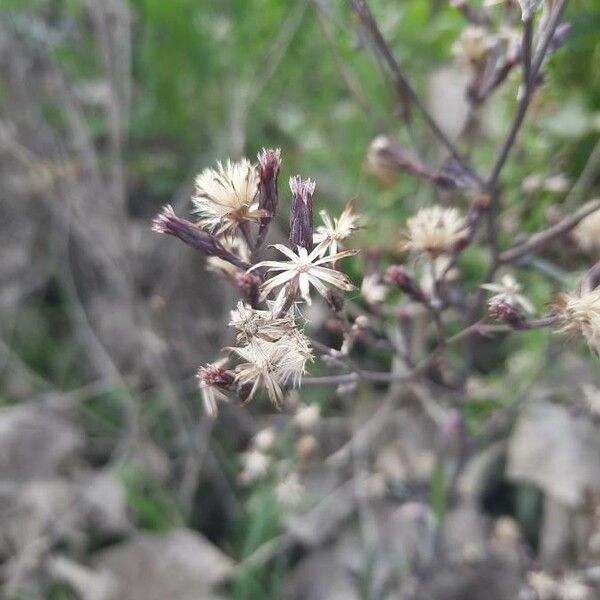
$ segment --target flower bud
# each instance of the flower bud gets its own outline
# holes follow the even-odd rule
[[[319,445],[316,437],[311,434],[304,434],[296,441],[296,453],[301,463],[305,463],[309,462],[316,457]]]
[[[304,247],[310,253],[313,247],[313,196],[315,188],[315,182],[309,179],[304,180],[298,175],[289,179],[289,183],[292,194],[292,208],[290,220],[290,231],[289,242],[292,250],[297,251],[297,247]]]
[[[325,299],[328,305],[333,312],[338,313],[342,311],[344,306],[344,298],[339,294],[333,290],[329,289],[326,294]]]
[[[391,265],[387,270],[384,278],[387,283],[397,286],[402,291],[408,295],[411,299],[420,302],[427,303],[428,299],[418,285],[410,277],[402,265]]]
[[[261,280],[255,274],[243,272],[244,273],[236,273],[235,277],[235,281],[238,288],[245,297],[250,305],[254,307],[258,304]]]
[[[278,148],[274,150],[264,148],[258,153],[259,167],[259,208],[265,210],[270,216],[264,217],[261,222],[268,222],[275,216],[278,204],[278,179],[281,163],[281,150]]]
[[[400,171],[406,171],[418,175],[427,175],[422,165],[411,157],[390,137],[383,135],[378,135],[371,143],[368,149],[366,161],[368,169],[384,183],[391,183],[396,173]]]
[[[154,219],[152,223],[152,231],[174,236],[207,256],[214,256],[222,259],[244,270],[250,268],[250,265],[242,260],[224,247],[215,236],[200,228],[191,222],[177,216],[170,205],[165,205],[160,212]]]
[[[572,24],[568,22],[563,22],[557,26],[550,43],[548,49],[548,54],[552,53],[559,49],[565,42],[569,36],[571,32],[572,28]]]
[[[196,375],[202,385],[219,387],[225,389],[229,389],[234,382],[235,376],[232,372],[224,369],[216,365],[208,363],[208,364],[200,366]]]
[[[494,320],[501,321],[515,328],[521,328],[525,323],[525,319],[517,307],[510,302],[500,297],[493,297],[488,303],[488,315]]]

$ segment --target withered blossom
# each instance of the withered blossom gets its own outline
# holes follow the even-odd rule
[[[595,270],[600,266],[600,262],[588,274],[577,290],[559,294],[557,301],[553,306],[558,319],[560,333],[573,333],[583,335],[587,342],[590,349],[600,355],[600,287],[596,280],[597,274]]]
[[[522,328],[525,324],[525,319],[517,305],[507,300],[502,295],[498,295],[491,298],[488,302],[488,314],[491,319],[503,322],[514,328]]]
[[[383,282],[379,273],[374,272],[364,276],[361,285],[360,291],[361,295],[367,304],[375,306],[384,302],[388,293],[388,287]]]
[[[579,223],[572,233],[576,242],[581,249],[587,252],[600,251],[600,210],[599,210],[589,215]]]
[[[496,42],[495,38],[485,27],[475,25],[466,27],[461,33],[460,37],[455,43],[453,47],[453,53],[458,62],[463,65],[472,68],[479,69],[485,65],[490,51],[494,46]]]
[[[241,386],[248,384],[252,386],[246,399],[246,403],[252,400],[259,389],[265,389],[270,400],[276,407],[280,407],[284,398],[284,386],[289,383],[294,386],[298,385],[305,370],[306,362],[312,359],[312,352],[307,338],[297,328],[292,335],[281,338],[276,342],[271,342],[255,337],[247,345],[229,349],[246,361],[236,368],[236,382]]]
[[[199,367],[197,374],[202,398],[205,410],[211,418],[215,418],[218,414],[218,401],[227,402],[230,400],[223,390],[230,390],[235,380],[235,375],[231,372],[222,368],[219,364],[207,364]]]
[[[318,404],[312,403],[314,404],[302,405],[299,406],[293,418],[294,423],[301,431],[309,431],[315,428],[319,422],[321,417],[321,409]]]
[[[255,337],[272,342],[276,342],[284,336],[293,334],[295,327],[295,319],[292,311],[288,311],[284,314],[280,314],[282,309],[284,297],[281,293],[276,301],[267,301],[267,310],[255,309],[239,300],[235,310],[231,310],[229,326],[237,330],[237,343],[247,344]]]
[[[241,455],[241,460],[243,469],[239,476],[239,479],[242,484],[247,485],[265,477],[268,473],[271,462],[271,458],[261,450],[256,448],[254,448],[247,451]]]
[[[266,266],[269,272],[278,270],[278,274],[265,281],[261,287],[263,299],[267,297],[273,290],[283,285],[297,284],[301,296],[307,303],[311,305],[310,288],[311,284],[324,298],[328,292],[325,283],[346,291],[353,290],[354,286],[345,274],[322,265],[334,263],[342,258],[357,254],[357,250],[346,250],[333,255],[322,257],[320,246],[315,247],[310,254],[303,246],[298,246],[298,252],[296,253],[286,246],[276,243],[273,247],[286,256],[289,261],[263,261],[253,266],[249,271]]]
[[[353,210],[354,201],[350,200],[346,205],[339,218],[331,218],[329,214],[324,210],[319,213],[324,225],[319,225],[316,230],[313,237],[313,242],[321,247],[322,254],[325,254],[328,250],[331,255],[337,254],[342,241],[359,229],[358,223],[359,217]]]
[[[199,214],[199,224],[217,236],[232,234],[243,224],[249,222],[258,222],[263,217],[267,216],[267,212],[259,207],[258,196],[259,175],[255,167],[245,158],[238,162],[233,162],[229,160],[224,164],[218,161],[216,169],[207,168],[195,178],[195,191],[192,201],[195,213]]]
[[[418,284],[414,280],[406,271],[402,265],[391,265],[386,271],[384,279],[387,283],[397,286],[402,291],[410,298],[415,301],[426,304],[429,302],[429,299]]]
[[[277,484],[275,491],[277,500],[282,506],[291,508],[297,505],[300,501],[305,491],[305,488],[302,484],[297,473],[293,472]]]
[[[254,447],[264,452],[269,450],[273,446],[275,439],[275,432],[273,427],[267,427],[260,430],[256,433],[252,439],[252,443]]]
[[[420,209],[414,216],[407,219],[407,228],[401,245],[401,249],[413,252],[425,252],[435,257],[455,249],[469,236],[465,220],[456,208],[443,208],[439,206],[434,206]]]
[[[488,291],[495,292],[494,296],[490,297],[489,304],[496,302],[498,303],[502,302],[515,307],[519,307],[529,313],[533,313],[535,309],[533,305],[529,299],[521,293],[522,287],[511,274],[506,274],[501,278],[500,283],[493,283],[483,284],[479,287]]]

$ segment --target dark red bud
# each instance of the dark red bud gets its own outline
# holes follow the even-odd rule
[[[250,268],[250,265],[226,249],[219,241],[216,237],[183,218],[177,216],[170,205],[165,205],[162,210],[154,219],[152,223],[152,230],[156,232],[174,236],[207,256],[215,256],[227,261],[244,270]]]
[[[344,298],[339,294],[333,290],[329,289],[326,294],[325,299],[328,305],[332,311],[337,313],[342,311],[344,306]]]
[[[412,299],[418,302],[428,303],[428,299],[421,289],[412,279],[401,265],[391,265],[386,271],[384,278],[385,282],[396,286],[405,293]]]
[[[272,219],[276,212],[278,203],[278,179],[281,163],[281,149],[263,149],[258,153],[259,167],[259,208],[263,209],[268,212],[270,216],[264,218],[268,220]]]
[[[525,319],[517,307],[510,302],[501,298],[492,298],[488,304],[488,315],[494,320],[501,321],[517,329],[523,327],[525,324]]]
[[[197,372],[197,377],[201,383],[201,384],[209,386],[216,386],[225,389],[229,389],[235,381],[235,374],[214,364],[205,364],[207,365],[200,366]]]
[[[292,193],[292,207],[290,221],[290,231],[289,242],[292,250],[297,251],[297,247],[304,247],[310,253],[313,247],[313,196],[315,188],[315,182],[309,179],[304,180],[298,175],[291,178],[289,182]]]
[[[261,284],[261,279],[252,273],[247,273],[237,273],[235,277],[235,281],[238,288],[245,297],[250,305],[254,307],[258,306],[260,282]]]

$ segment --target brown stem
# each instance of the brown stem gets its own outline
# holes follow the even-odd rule
[[[402,104],[411,103],[419,110],[428,126],[437,138],[448,151],[456,162],[461,165],[464,170],[479,183],[483,183],[478,175],[468,163],[465,158],[461,156],[451,141],[442,130],[419,97],[397,61],[381,32],[377,23],[374,18],[366,0],[349,0],[354,11],[372,38],[375,46],[395,78],[395,87]]]
[[[500,254],[499,259],[500,263],[509,263],[514,261],[542,246],[548,243],[554,239],[566,233],[578,225],[584,218],[600,209],[600,198],[587,203],[570,216],[563,219],[555,225],[530,237],[527,241],[508,250]]]

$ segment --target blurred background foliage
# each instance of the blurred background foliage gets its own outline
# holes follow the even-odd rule
[[[365,172],[364,159],[369,142],[380,133],[390,134],[409,148],[409,139],[399,119],[390,81],[362,47],[345,1],[313,2],[300,0],[132,0],[132,95],[126,167],[130,213],[149,221],[159,207],[191,183],[194,173],[218,159],[245,155],[252,158],[262,146],[282,147],[284,159],[281,182],[297,172],[317,180],[317,203],[338,210],[351,197],[358,196],[360,209],[372,222],[362,235],[362,244],[390,245],[396,238],[399,226],[416,206],[432,200],[434,191],[408,176],[399,176],[391,186],[382,186]],[[522,181],[534,174],[546,176],[562,174],[573,181],[581,171],[597,139],[600,124],[600,4],[597,0],[572,1],[566,18],[574,25],[569,40],[551,61],[549,79],[520,138],[520,147],[502,175],[508,204],[523,228],[534,231],[545,221],[546,209],[564,196],[551,191],[535,191],[535,206],[523,200]],[[372,0],[371,5],[397,57],[425,96],[436,73],[452,64],[452,46],[465,24],[460,14],[443,0]],[[74,83],[92,83],[103,76],[102,60],[82,0],[0,0],[1,18],[11,20],[24,36],[50,36],[52,49]],[[61,345],[61,302],[50,301],[40,309],[53,327],[14,341],[31,369],[67,388],[81,384],[70,368],[78,355],[72,347]],[[280,532],[279,513],[269,481],[248,494],[245,514],[220,543],[239,560]],[[161,532],[181,522],[173,497],[126,467],[120,474],[136,526]],[[486,172],[513,113],[518,80],[515,76],[492,103],[486,114],[488,136],[474,154],[474,163]],[[233,589],[233,598],[279,598],[285,563],[268,573],[242,571]],[[526,360],[530,372],[507,372],[514,385],[526,387],[537,373],[536,358],[546,354],[548,333],[539,331],[506,341],[512,348],[535,358]],[[86,399],[86,408],[110,428],[121,423],[128,393],[117,389],[111,394]],[[145,417],[155,426],[156,437],[169,436],[160,398],[150,398],[145,405]],[[543,277],[532,273],[527,283],[532,299],[541,307],[551,293]],[[494,406],[484,399],[469,406],[468,422],[473,431]],[[461,258],[464,272],[475,280],[486,266],[474,250]],[[106,138],[105,122],[91,111],[85,113],[99,148]],[[234,442],[222,442],[222,458],[230,479],[235,478]],[[441,121],[452,120],[456,107],[442,101]],[[429,153],[430,133],[417,121],[418,136]],[[60,112],[48,114],[60,129]],[[210,534],[211,526],[197,516],[198,523]],[[328,7],[326,17],[315,9],[318,4]],[[69,597],[66,591],[57,589],[55,598]],[[284,203],[281,223],[287,221]],[[51,31],[40,28],[50,23]]]

